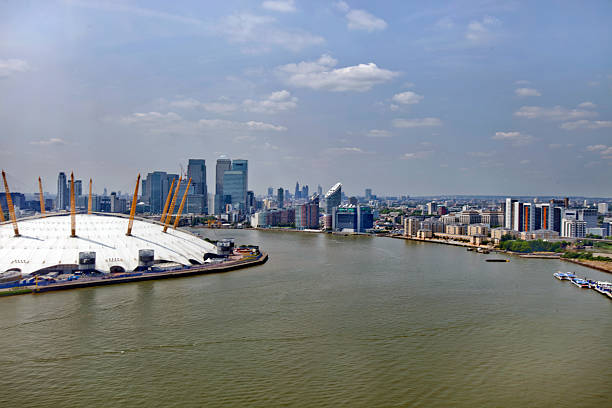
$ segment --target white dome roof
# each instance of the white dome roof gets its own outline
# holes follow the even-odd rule
[[[44,218],[18,220],[20,236],[15,238],[11,222],[6,222],[0,225],[0,273],[13,269],[20,269],[23,275],[56,265],[79,264],[79,252],[96,252],[95,269],[108,273],[113,266],[123,267],[126,271],[133,271],[138,265],[139,249],[154,249],[154,259],[175,262],[184,265],[191,265],[190,259],[202,262],[206,252],[216,253],[216,246],[186,232],[169,228],[165,234],[161,225],[136,219],[133,224],[132,236],[126,236],[129,219],[116,215],[76,214],[76,238],[70,238],[71,221],[68,215],[49,215]]]

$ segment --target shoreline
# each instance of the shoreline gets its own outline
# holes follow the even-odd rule
[[[112,285],[135,282],[176,278],[210,274],[223,273],[245,268],[262,265],[268,261],[269,257],[267,253],[261,252],[259,257],[252,259],[242,259],[228,262],[224,264],[212,265],[204,265],[196,266],[191,268],[171,271],[158,272],[140,273],[134,276],[127,276],[119,278],[102,278],[89,280],[54,283],[37,287],[33,285],[14,288],[9,288],[0,290],[0,297],[27,294],[37,294],[65,290],[90,287]]]

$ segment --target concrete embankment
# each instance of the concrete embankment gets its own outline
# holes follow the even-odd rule
[[[605,272],[612,273],[612,262],[606,261],[583,260],[564,258],[559,258],[565,261],[584,266],[599,270]]]
[[[5,289],[0,292],[0,296],[6,296],[30,293],[36,294],[53,291],[64,290],[97,286],[111,285],[125,283],[164,279],[185,277],[197,275],[222,273],[264,264],[268,259],[268,253],[261,253],[260,257],[253,259],[239,260],[226,262],[221,264],[196,266],[191,268],[172,271],[143,273],[132,276],[127,276],[119,278],[104,278],[66,282],[54,283],[38,287],[34,286]]]

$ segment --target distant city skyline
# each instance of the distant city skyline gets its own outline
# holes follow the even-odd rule
[[[213,164],[222,155],[249,160],[249,189],[262,195],[270,185],[292,191],[296,180],[314,190],[319,183],[325,190],[341,179],[348,195],[363,194],[365,187],[380,195],[424,195],[451,194],[612,196],[612,188],[612,25],[612,3],[605,0],[587,2],[523,1],[443,1],[434,3],[300,0],[199,2],[81,0],[27,3],[18,0],[1,3],[0,28],[0,162],[20,191],[35,192],[39,175],[47,191],[55,191],[58,171],[75,172],[75,178],[94,181],[94,191],[131,191],[137,173],[161,171],[177,175],[191,157],[208,161],[207,192],[213,193]]]

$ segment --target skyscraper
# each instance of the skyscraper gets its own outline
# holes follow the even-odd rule
[[[298,199],[301,198],[301,193],[299,184],[296,180],[295,190],[294,199]]]
[[[156,171],[151,173],[148,173],[144,184],[146,188],[145,194],[143,194],[142,199],[149,203],[151,213],[158,214],[162,212],[168,193],[168,192],[173,180],[176,179],[175,184],[178,180],[178,175],[174,174],[170,174],[160,171]]]
[[[231,203],[233,207],[246,212],[247,206],[248,174],[248,160],[237,159],[232,162],[231,166],[231,170],[224,172],[223,181],[223,196],[230,196]]]
[[[303,185],[302,187],[301,194],[301,198],[307,200],[309,196],[309,189],[308,185]]]
[[[325,195],[324,200],[324,204],[325,214],[330,215],[332,214],[332,209],[339,206],[341,202],[342,190],[341,192],[342,183],[336,183]]]
[[[75,194],[75,195],[77,198],[81,196],[82,194],[82,180],[75,180],[74,184]]]
[[[223,213],[225,203],[224,196],[224,190],[223,186],[224,174],[227,171],[231,170],[231,160],[227,158],[223,157],[218,159],[217,160],[216,167],[216,171],[215,200],[215,206],[214,210],[215,214],[219,214]]]
[[[186,212],[200,214],[208,214],[207,201],[208,193],[206,179],[206,165],[204,159],[189,159],[188,166],[188,177],[191,178],[191,186],[187,197],[188,203]]]
[[[284,189],[282,188],[280,188],[277,190],[277,194],[278,208],[283,208],[284,206]]]
[[[64,172],[60,172],[58,176],[57,192],[56,205],[56,209],[61,210],[65,210],[69,203],[69,195],[67,185],[67,180],[66,176]]]

